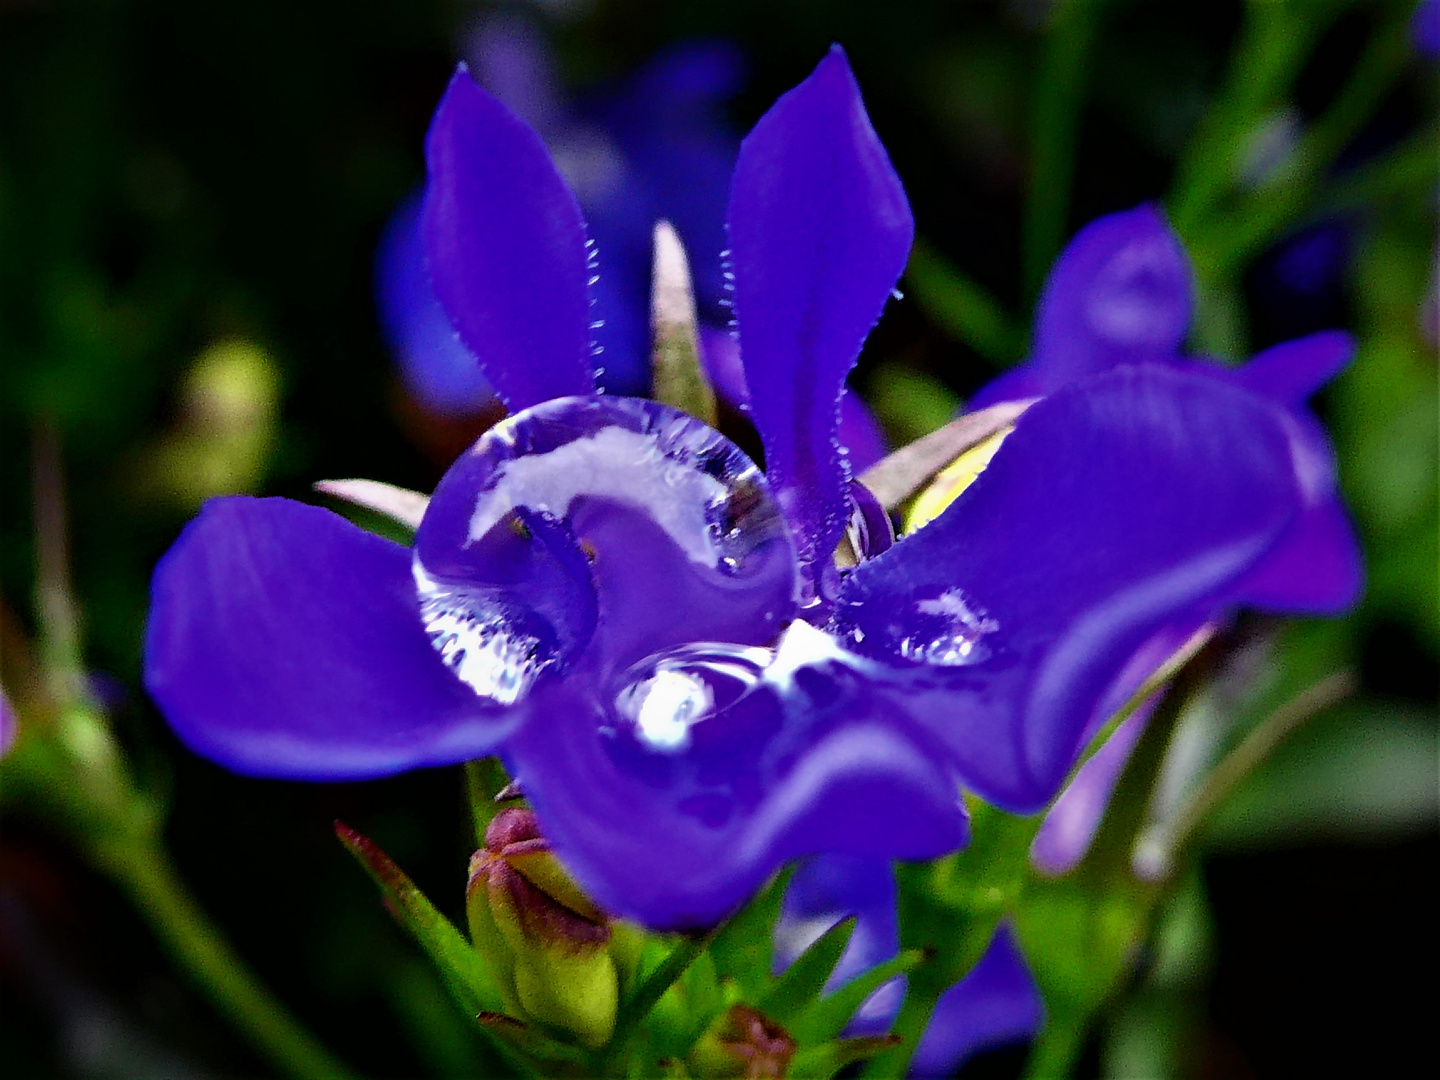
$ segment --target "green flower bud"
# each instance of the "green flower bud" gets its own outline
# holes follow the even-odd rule
[[[691,1051],[690,1064],[696,1076],[724,1080],[750,1080],[784,1078],[796,1050],[796,1043],[784,1029],[750,1005],[738,1003],[722,1014]]]
[[[528,809],[510,808],[501,811],[486,829],[485,848],[472,855],[467,893],[467,910],[473,942],[497,972],[507,1009],[521,1019],[532,1021],[556,1034],[569,1037],[592,1049],[603,1045],[613,1032],[618,1002],[618,975],[609,948],[611,930],[607,917],[588,900],[568,876],[540,832],[534,813]]]

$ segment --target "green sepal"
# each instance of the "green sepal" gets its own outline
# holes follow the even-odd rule
[[[379,885],[393,915],[414,937],[432,960],[451,992],[470,1015],[499,1011],[504,1004],[494,973],[466,939],[434,906],[378,845],[337,820],[335,827],[337,837]]]
[[[510,1053],[512,1060],[518,1059],[529,1075],[538,1075],[537,1065],[547,1076],[589,1077],[594,1074],[593,1060],[577,1047],[569,1046],[550,1038],[537,1027],[500,1012],[483,1012],[476,1015],[477,1024]]]
[[[925,959],[925,954],[918,950],[906,950],[890,960],[859,975],[834,992],[811,1002],[788,1028],[800,1046],[808,1047],[836,1039],[870,995],[891,979],[915,970]]]
[[[697,320],[687,256],[676,232],[668,222],[660,221],[655,228],[651,318],[652,340],[652,398],[682,410],[711,427],[717,426],[717,410],[715,393],[701,363],[697,331]]]
[[[755,897],[720,928],[710,949],[721,977],[733,980],[747,999],[754,1000],[764,993],[770,982],[774,959],[774,932],[779,919],[784,896],[795,871],[794,865],[785,868]]]
[[[894,1036],[860,1037],[829,1042],[799,1050],[790,1065],[789,1075],[807,1080],[828,1080],[849,1065],[872,1058],[883,1051],[893,1048],[900,1041]]]
[[[759,1011],[788,1030],[805,1009],[817,1001],[847,946],[856,926],[857,917],[851,916],[836,923],[799,956],[756,1003]]]
[[[655,938],[646,942],[633,990],[620,1002],[610,1043],[605,1052],[607,1060],[622,1056],[643,1028],[651,1043],[660,1043],[666,1050],[675,1051],[674,1042],[688,1043],[694,1038],[677,1040],[664,1038],[671,1023],[691,1019],[695,1016],[679,1006],[690,989],[703,988],[706,981],[718,984],[712,964],[700,975],[701,983],[693,984],[683,978],[706,952],[706,946],[713,940],[708,936],[679,939],[663,958],[651,966]],[[708,1022],[708,1014],[700,1012],[700,1024]]]

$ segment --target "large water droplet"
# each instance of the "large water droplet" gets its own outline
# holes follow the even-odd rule
[[[794,608],[795,558],[788,527],[759,468],[723,436],[678,410],[644,400],[608,398],[562,398],[516,414],[492,429],[442,478],[416,536],[415,575],[430,639],[455,672],[485,698],[513,704],[547,671],[565,672],[583,657],[598,670],[622,671],[640,658],[699,639],[758,644],[772,640]],[[679,683],[669,678],[662,693],[683,696]]]
[[[513,704],[524,694],[544,670],[556,664],[562,654],[554,634],[532,617],[508,604],[497,590],[475,589],[446,585],[431,579],[416,562],[413,571],[421,604],[420,615],[432,645],[455,674],[478,694],[501,704]]]

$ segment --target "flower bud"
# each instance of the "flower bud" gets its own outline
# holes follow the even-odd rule
[[[795,1041],[783,1028],[749,1005],[739,1003],[730,1007],[698,1042],[690,1054],[690,1063],[697,1077],[730,1078],[784,1078],[797,1048]]]
[[[485,847],[471,857],[466,908],[473,942],[496,970],[507,1008],[520,1018],[530,1020],[592,1048],[605,1044],[613,1030],[618,1002],[618,981],[615,963],[607,947],[612,936],[608,921],[569,878],[540,832],[534,813],[528,809],[508,808],[498,814],[486,830]]]

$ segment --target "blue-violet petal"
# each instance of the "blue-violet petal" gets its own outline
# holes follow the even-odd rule
[[[193,750],[239,773],[326,781],[382,776],[423,765],[457,763],[489,752],[513,723],[505,711],[485,704],[448,672],[429,643],[419,619],[408,550],[361,530],[329,511],[282,499],[235,497],[210,500],[155,569],[146,645],[145,684],[180,738]]]
[[[487,377],[511,412],[560,396],[592,393],[595,381],[590,356],[589,273],[585,223],[575,197],[562,179],[538,135],[495,97],[477,86],[463,67],[453,77],[433,119],[426,142],[428,177],[423,223],[425,250],[434,291],[467,348],[476,355]]]
[[[742,143],[731,190],[728,222],[735,286],[735,310],[752,415],[764,443],[767,472],[796,531],[807,591],[813,595],[844,528],[846,470],[837,446],[838,406],[846,378],[906,263],[913,236],[913,222],[904,191],[869,121],[845,54],[836,46],[803,83],[780,98]]]

